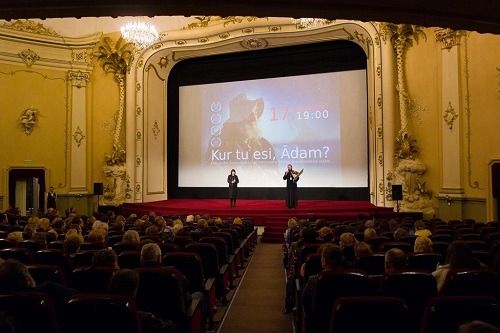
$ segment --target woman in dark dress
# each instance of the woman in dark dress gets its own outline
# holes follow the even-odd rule
[[[230,205],[231,207],[235,207],[236,205],[237,191],[237,185],[239,182],[238,175],[237,177],[235,169],[232,169],[230,175],[228,175],[227,181],[229,185],[229,191]]]

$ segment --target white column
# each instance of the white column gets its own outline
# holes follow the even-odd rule
[[[461,139],[462,135],[460,110],[462,109],[460,98],[460,74],[461,66],[459,56],[459,50],[455,43],[451,41],[454,37],[458,38],[455,31],[447,30],[438,30],[437,35],[438,40],[442,42],[443,48],[441,52],[441,108],[440,112],[441,116],[441,144],[442,148],[441,159],[441,194],[460,196],[464,193],[461,174],[462,174],[461,151]]]
[[[86,99],[86,86],[90,76],[90,72],[82,71],[68,71],[68,80],[70,85],[71,107],[71,151],[70,168],[71,172],[69,193],[88,193],[87,184],[87,141],[86,110],[87,106]]]
[[[382,120],[383,125],[381,133],[383,141],[384,177],[384,183],[387,190],[391,191],[390,185],[394,185],[394,178],[387,180],[389,174],[394,175],[394,167],[395,145],[396,135],[399,129],[397,122],[399,118],[397,111],[398,107],[397,105],[395,57],[395,53],[390,41],[385,41],[381,43],[381,68],[376,71],[380,73],[382,80],[383,115]],[[386,195],[385,206],[390,207],[395,206],[395,201],[387,200],[387,192]]]

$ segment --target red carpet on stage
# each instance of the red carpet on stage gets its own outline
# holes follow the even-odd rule
[[[252,218],[255,226],[264,226],[265,230],[262,241],[273,241],[282,240],[283,234],[286,228],[289,217],[306,218],[313,215],[315,219],[322,218],[331,221],[355,220],[360,213],[366,218],[375,216],[379,218],[391,218],[397,215],[392,208],[378,207],[366,201],[340,201],[318,200],[300,200],[298,208],[288,209],[285,205],[284,200],[237,200],[237,207],[230,207],[229,199],[170,199],[168,200],[144,203],[125,203],[122,207],[123,213],[127,216],[132,213],[140,215],[147,214],[152,211],[158,214],[170,216],[176,214],[185,216],[190,214],[195,215],[202,215],[207,214],[211,216],[224,218],[233,217],[248,217]]]

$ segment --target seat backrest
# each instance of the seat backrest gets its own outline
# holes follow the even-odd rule
[[[447,249],[450,243],[445,241],[433,241],[433,251],[437,253],[439,253],[445,258],[447,253]]]
[[[80,247],[80,250],[98,250],[102,249],[106,247],[106,244],[104,243],[96,242],[92,242],[86,241],[82,243]]]
[[[15,247],[14,246],[14,244],[9,240],[5,238],[1,238],[0,241],[0,249],[9,248]]]
[[[374,253],[356,258],[355,264],[354,265],[354,269],[364,271],[368,275],[380,275],[384,274],[385,268],[385,263],[384,265],[385,258],[385,254],[381,252],[374,252]]]
[[[500,328],[500,305],[496,299],[491,297],[477,296],[440,296],[432,299],[427,303],[422,322],[420,333],[456,333],[458,328],[462,323],[474,320],[480,320],[491,324]]]
[[[179,246],[180,251],[186,250],[185,249],[188,244],[194,243],[193,242],[193,240],[188,236],[175,236],[173,242]]]
[[[379,251],[382,252],[386,252],[391,249],[393,248],[397,248],[400,249],[406,253],[410,253],[413,252],[413,247],[409,244],[405,242],[385,242],[387,243],[382,243],[379,248]]]
[[[163,254],[175,252],[179,252],[180,250],[179,246],[176,244],[172,242],[164,242],[160,243],[157,243],[159,246],[161,250],[162,255]]]
[[[59,266],[65,272],[66,276],[70,276],[69,275],[73,269],[71,258],[67,255],[66,255],[62,249],[47,249],[41,250],[36,252],[34,256],[34,262],[38,264],[43,264]]]
[[[73,259],[73,267],[78,268],[76,267],[83,266],[89,266],[92,264],[92,260],[94,255],[98,250],[81,250],[75,254],[72,259]]]
[[[125,251],[121,252],[118,256],[118,266],[123,269],[124,268],[133,269],[141,266],[141,262],[140,259],[141,255],[139,251],[135,250],[133,251]]]
[[[312,253],[307,256],[307,257],[304,264],[304,275],[303,279],[304,285],[308,280],[311,275],[319,274],[322,270],[321,257],[323,256],[319,253]]]
[[[186,249],[187,252],[197,253],[202,260],[203,266],[203,270],[206,278],[218,278],[219,274],[220,267],[217,254],[217,250],[214,244],[206,243],[192,243],[187,246]]]
[[[22,240],[18,245],[19,248],[25,248],[29,250],[33,256],[35,252],[42,249],[46,247],[46,246],[44,243],[32,240]]]
[[[11,247],[13,248],[8,248],[0,249],[0,258],[5,259],[3,260],[11,259],[15,259],[27,265],[33,263],[33,258],[31,252],[31,251],[26,248],[17,248]]]
[[[490,269],[470,269],[468,270],[450,270],[447,275],[443,288],[442,293],[443,296],[490,296],[500,299],[500,277]]]
[[[217,232],[226,232],[230,234],[231,234],[232,239],[233,243],[233,248],[235,249],[239,247],[239,240],[238,231],[234,229],[230,228],[222,228]]]
[[[431,272],[435,271],[438,264],[443,264],[444,260],[443,256],[439,253],[432,252],[428,253],[422,253],[408,253],[407,268],[410,270],[422,270],[426,271]]]
[[[450,243],[453,241],[453,238],[451,234],[443,233],[444,234],[438,233],[437,233],[430,236],[430,239],[434,242],[438,241]]]
[[[199,255],[195,253],[181,252],[174,252],[172,253],[167,253],[163,256],[162,263],[165,265],[174,267],[186,277],[189,282],[189,288],[191,293],[198,291],[203,292],[204,290],[204,279],[203,266],[202,261]]]
[[[464,240],[466,244],[468,244],[471,249],[474,250],[479,250],[488,252],[489,250],[489,245],[485,242],[479,239],[473,239],[475,240],[470,239],[472,240]]]
[[[224,239],[225,242],[228,249],[228,253],[230,254],[234,254],[235,244],[233,241],[233,237],[230,233],[223,231],[217,231],[212,234],[212,236],[216,237],[220,237]]]
[[[368,276],[362,273],[353,271],[322,271],[318,276],[317,284],[314,296],[314,322],[315,328],[313,331],[317,330],[322,332],[328,330],[335,301],[341,297],[350,296],[373,296],[375,291],[373,290]]]
[[[4,293],[0,294],[0,311],[13,318],[15,323],[15,333],[21,333],[44,332],[52,332],[59,333],[60,329],[53,305],[51,300],[45,293],[31,292],[17,292],[13,293]]]
[[[410,244],[410,245],[413,249],[415,241],[418,236],[414,235],[408,235],[410,236],[406,236],[400,237],[398,241],[400,242],[404,242]]]
[[[202,237],[200,240],[201,243],[209,243],[215,245],[215,246],[217,250],[218,260],[220,265],[223,265],[228,263],[228,257],[227,246],[223,238],[219,237],[211,236],[207,237]]]
[[[70,287],[78,290],[82,293],[93,294],[105,294],[108,292],[108,288],[109,282],[115,270],[110,267],[99,267],[90,269],[87,267],[81,267],[73,270],[71,274],[69,279],[69,283]]]
[[[388,238],[390,237],[384,236],[375,236],[377,237],[372,237],[367,239],[366,241],[371,247],[373,251],[378,251],[382,243],[390,242],[392,240]]]
[[[335,302],[329,332],[336,333],[367,332],[377,332],[392,333],[409,332],[410,328],[408,320],[408,309],[405,302],[398,298],[388,297],[372,296],[370,297],[341,297]],[[390,319],[387,318],[390,314]]]
[[[38,264],[31,264],[27,265],[28,271],[35,281],[37,285],[41,284],[45,282],[52,281],[61,285],[67,286],[67,279],[65,274],[63,270],[59,266]]]
[[[425,306],[430,299],[438,295],[437,286],[437,282],[430,272],[422,271],[404,271],[401,272],[385,276],[382,282],[381,290],[380,292],[381,296],[394,297],[400,298],[404,300],[408,306],[410,313],[410,319],[413,325],[420,324]]]
[[[112,247],[112,248],[118,256],[121,252],[126,251],[135,251],[137,250],[137,246],[126,242],[123,242],[119,241],[121,242],[116,242]]]
[[[80,294],[72,297],[66,305],[64,309],[63,326],[63,332],[72,333],[88,333],[86,332],[101,333],[117,332],[124,333],[142,333],[139,316],[133,299],[125,296],[98,294]]]
[[[181,332],[186,320],[185,304],[180,272],[174,268],[164,267],[155,268],[147,267],[142,267],[135,270],[139,273],[139,284],[137,292],[136,301],[139,310],[151,312],[162,319],[172,320]]]

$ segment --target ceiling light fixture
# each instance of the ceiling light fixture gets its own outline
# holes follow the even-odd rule
[[[298,28],[302,29],[309,28],[315,28],[321,25],[324,25],[330,22],[326,19],[312,18],[303,18],[293,19],[292,17],[292,21],[297,27]]]
[[[133,43],[137,50],[141,50],[150,46],[156,42],[159,38],[159,35],[155,27],[149,23],[144,21],[141,19],[137,19],[130,22],[121,28],[121,34],[123,38],[129,42]]]

